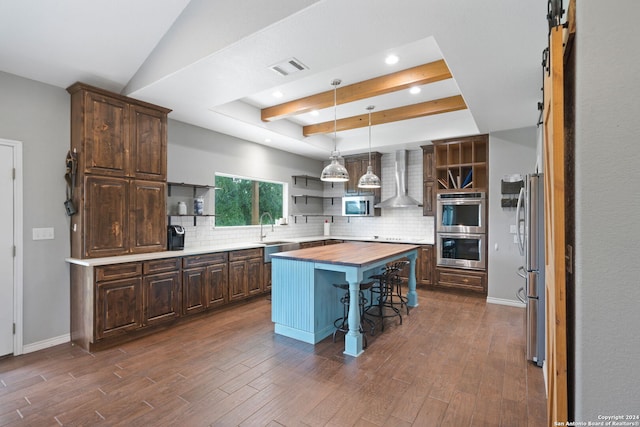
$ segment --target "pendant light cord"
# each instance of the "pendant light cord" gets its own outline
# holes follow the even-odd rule
[[[369,149],[368,162],[368,166],[371,166],[371,118],[371,112],[375,107],[373,105],[366,107],[369,112],[368,120],[369,130]]]
[[[341,79],[335,79],[331,82],[334,87],[334,152],[338,151],[337,150],[337,86],[341,83]]]

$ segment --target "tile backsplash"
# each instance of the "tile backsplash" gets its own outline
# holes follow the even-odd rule
[[[263,229],[266,234],[265,240],[272,240],[323,235],[325,219],[331,223],[331,235],[342,236],[364,237],[377,236],[384,238],[412,238],[424,239],[433,238],[434,228],[434,218],[422,216],[422,207],[387,209],[382,210],[381,216],[373,217],[342,217],[340,197],[344,194],[341,185],[324,184],[315,182],[320,186],[315,191],[312,187],[309,192],[329,197],[334,195],[335,199],[316,199],[316,205],[308,204],[298,198],[295,203],[289,200],[289,224],[272,226],[264,224]],[[186,248],[208,246],[225,245],[244,242],[256,242],[260,240],[260,226],[226,227],[215,227],[215,217],[205,217],[197,218],[197,225],[193,226],[193,218],[187,217],[180,218],[172,217],[172,224],[182,225],[186,230],[185,243]],[[408,180],[407,184],[409,195],[418,201],[422,201],[422,150],[409,150],[407,164]],[[395,195],[395,154],[391,153],[382,155],[382,201]],[[300,188],[300,183],[290,182],[289,195],[301,194],[308,189]],[[305,208],[314,213],[321,211],[328,216],[293,217],[292,214],[301,214],[305,212]]]

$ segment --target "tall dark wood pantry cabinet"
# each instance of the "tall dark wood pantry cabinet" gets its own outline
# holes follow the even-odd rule
[[[77,213],[72,217],[71,232],[71,256],[75,258],[90,258],[162,251],[166,246],[166,191],[167,115],[170,110],[80,83],[76,83],[67,89],[71,96],[71,150],[77,157],[77,173],[73,200]]]

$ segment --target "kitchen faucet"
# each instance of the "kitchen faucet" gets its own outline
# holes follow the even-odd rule
[[[266,215],[267,216],[271,219],[272,233],[274,230],[274,222],[273,218],[270,213],[265,211],[261,216],[260,219],[260,241],[262,242],[264,238],[265,236],[266,238],[266,233],[263,234],[263,219]]]

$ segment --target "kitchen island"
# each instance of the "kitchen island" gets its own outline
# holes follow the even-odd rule
[[[341,292],[332,285],[336,283],[349,283],[350,301],[358,301],[359,284],[378,272],[385,264],[406,257],[410,262],[407,297],[409,306],[414,307],[418,305],[416,289],[415,268],[419,245],[361,242],[350,242],[325,246],[302,249],[274,254],[272,260],[272,318],[275,333],[313,344],[314,345],[334,332],[334,320],[342,315],[342,307],[340,303]],[[345,337],[345,355],[358,356],[363,352],[363,337],[359,329],[360,315],[357,303],[349,306],[349,331]]]

